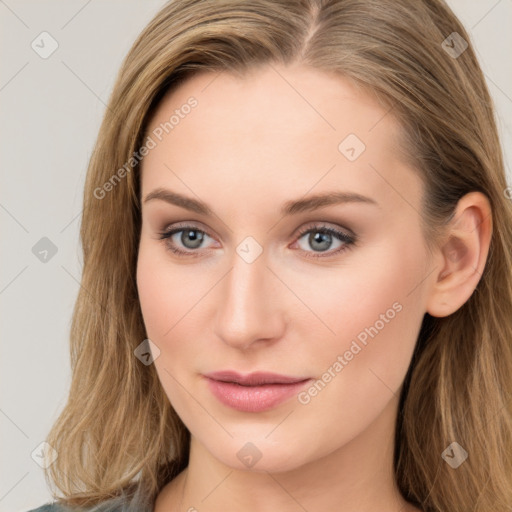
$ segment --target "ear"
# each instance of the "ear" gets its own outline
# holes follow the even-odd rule
[[[447,228],[446,236],[441,244],[439,258],[441,269],[437,275],[437,280],[430,289],[427,304],[427,312],[434,317],[445,317],[456,311],[469,299],[476,287],[482,275],[488,255],[492,232],[492,211],[487,196],[479,192],[472,192],[467,194],[459,200],[454,217]]]

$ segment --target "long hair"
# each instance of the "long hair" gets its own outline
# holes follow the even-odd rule
[[[154,366],[141,364],[133,351],[147,338],[136,288],[136,268],[141,222],[140,193],[140,148],[144,145],[148,121],[165,94],[194,74],[201,71],[243,73],[259,65],[303,63],[319,70],[338,73],[375,98],[403,127],[402,154],[424,185],[422,224],[427,250],[431,251],[463,194],[480,190],[491,203],[493,230],[487,262],[475,292],[456,312],[442,319],[425,314],[411,363],[403,384],[396,424],[394,467],[396,480],[403,497],[428,512],[512,511],[512,342],[512,205],[505,192],[507,185],[493,104],[470,39],[464,28],[444,0],[176,0],[167,3],[139,35],[123,62],[108,103],[87,172],[80,232],[83,255],[83,275],[73,314],[70,338],[72,379],[68,400],[46,439],[59,455],[46,471],[46,480],[60,489],[62,496],[52,493],[64,506],[123,505],[125,510],[151,510],[160,489],[187,466],[190,435],[166,397]],[[441,455],[455,441],[467,451],[469,457],[455,471]]]

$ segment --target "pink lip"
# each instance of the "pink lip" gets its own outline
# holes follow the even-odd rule
[[[219,372],[213,372],[205,375],[210,390],[217,399],[225,405],[241,411],[250,412],[260,412],[275,407],[294,395],[312,379],[301,377],[291,377],[272,373],[260,372],[243,375],[230,371],[223,371]]]

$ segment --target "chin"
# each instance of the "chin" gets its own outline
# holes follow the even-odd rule
[[[234,438],[224,445],[222,451],[219,451],[219,445],[210,447],[206,447],[212,456],[223,464],[237,471],[246,471],[258,473],[277,473],[291,471],[309,462],[309,458],[310,454],[304,450],[302,446],[296,445],[284,444],[282,441],[278,442],[272,442],[262,436],[261,438],[244,436],[243,438]]]

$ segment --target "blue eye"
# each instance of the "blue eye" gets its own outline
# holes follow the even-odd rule
[[[309,234],[307,241],[310,247],[317,250],[310,251],[303,249],[307,257],[317,258],[324,257],[329,257],[342,252],[356,243],[356,237],[345,233],[334,228],[323,225],[314,225],[303,229],[299,234],[298,240]],[[202,256],[197,250],[206,238],[212,238],[206,232],[191,225],[182,225],[160,233],[160,239],[165,241],[166,248],[181,257],[189,256],[194,257]],[[188,250],[184,250],[177,246],[176,242],[172,239],[177,233],[182,233],[178,238],[181,245]],[[335,239],[342,244],[335,250],[329,250],[329,249]]]
[[[193,226],[182,226],[160,233],[160,239],[166,241],[166,247],[174,253],[180,256],[190,256],[195,257],[200,256],[200,252],[193,250],[198,248],[205,238],[205,234],[208,238],[208,236],[205,232]],[[189,251],[180,249],[173,240],[173,236],[178,233],[182,233],[179,238],[180,242],[187,248],[188,240],[190,241]]]
[[[318,250],[313,252],[305,250],[307,257],[319,258],[320,257],[329,257],[342,252],[354,245],[356,241],[356,237],[352,235],[349,235],[339,230],[323,225],[316,225],[307,227],[299,233],[299,240],[306,235],[309,234],[307,241],[310,247],[317,248]],[[333,238],[338,240],[341,244],[336,250],[328,251],[328,250],[332,244]],[[327,253],[325,256],[321,253]]]

